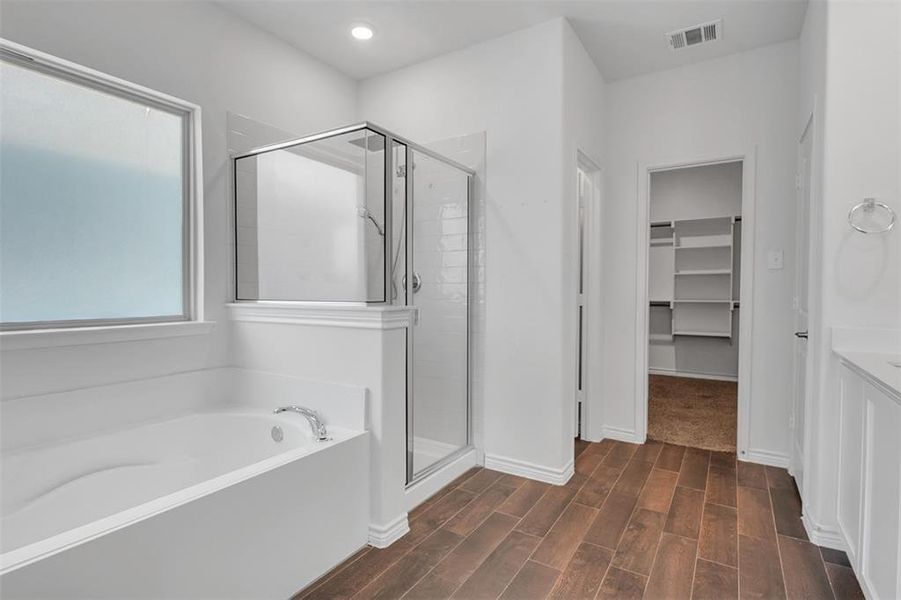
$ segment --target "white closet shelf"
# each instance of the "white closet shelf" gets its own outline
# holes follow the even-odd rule
[[[696,304],[700,303],[707,304],[724,304],[731,305],[734,301],[730,299],[683,299],[674,299],[673,302],[678,303],[691,303]]]
[[[706,337],[729,338],[731,337],[731,333],[723,332],[697,331],[674,331],[673,336],[681,335],[683,336]]]
[[[668,334],[649,334],[649,340],[653,342],[665,342],[673,340],[673,336]]]
[[[690,218],[681,218],[674,220],[677,222],[695,222],[718,221],[725,221],[740,220],[742,216],[738,215],[722,215],[718,216],[706,216]]]
[[[701,269],[699,270],[686,270],[675,272],[674,275],[678,276],[683,275],[687,276],[710,275],[731,275],[732,272],[731,269]]]
[[[674,248],[678,250],[683,249],[708,249],[731,248],[731,244],[714,242],[712,243],[694,242],[696,243],[685,245],[674,245]]]

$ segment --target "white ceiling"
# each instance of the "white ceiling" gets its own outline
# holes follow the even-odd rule
[[[808,0],[594,0],[496,1],[474,0],[365,1],[313,0],[221,0],[219,5],[358,80],[384,73],[558,17],[567,17],[607,82],[705,60],[799,37]],[[717,19],[724,18],[724,35],[721,41],[672,53],[668,48],[665,32]],[[369,23],[377,33],[368,43],[355,40],[348,34],[352,24]]]

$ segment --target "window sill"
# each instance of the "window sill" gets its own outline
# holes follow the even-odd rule
[[[0,351],[31,349],[95,344],[116,343],[201,335],[207,334],[213,330],[216,322],[208,321],[185,321],[176,322],[53,329],[6,331],[0,332]]]

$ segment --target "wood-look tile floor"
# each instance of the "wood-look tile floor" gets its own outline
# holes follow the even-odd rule
[[[334,598],[484,599],[594,598],[703,599],[756,598],[855,599],[864,597],[844,553],[823,549],[809,542],[800,519],[800,502],[792,479],[785,470],[735,461],[735,455],[651,442],[641,445],[606,440],[600,444],[576,442],[576,473],[566,486],[557,487],[480,468],[470,470],[410,514],[410,532],[387,549],[365,548],[295,597],[307,599]]]

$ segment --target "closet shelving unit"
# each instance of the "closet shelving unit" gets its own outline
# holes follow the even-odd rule
[[[665,341],[677,336],[732,338],[732,312],[737,305],[733,298],[733,261],[735,226],[738,216],[726,216],[676,220],[667,222],[652,222],[650,240],[650,279],[649,286],[651,307],[669,307],[669,323],[665,323],[666,315],[661,311],[651,311],[650,335],[652,340]]]

